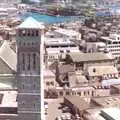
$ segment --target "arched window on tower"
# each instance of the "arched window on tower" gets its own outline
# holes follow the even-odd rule
[[[34,52],[33,57],[33,69],[36,69],[36,54]]]
[[[38,36],[38,30],[36,30],[36,36]]]
[[[22,32],[23,37],[24,36],[26,36],[26,31],[24,29]]]
[[[28,30],[27,32],[27,36],[30,36],[30,31]]]
[[[32,36],[34,36],[34,30],[32,30]]]
[[[28,54],[28,70],[30,70],[30,54]]]
[[[22,57],[22,62],[23,60],[22,64],[23,62],[22,67],[24,71],[25,69],[25,54],[23,52]]]
[[[23,31],[19,30],[19,36],[22,36],[22,32]]]

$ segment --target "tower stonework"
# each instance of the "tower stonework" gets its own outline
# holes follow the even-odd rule
[[[18,119],[21,120],[42,120],[41,117],[41,59],[43,59],[39,56],[42,55],[41,52],[41,44],[43,39],[42,35],[44,34],[43,29],[44,31],[44,26],[40,23],[34,19],[30,17],[31,18],[27,18],[22,24],[17,27],[17,39],[16,37],[17,43],[17,70],[18,92]]]

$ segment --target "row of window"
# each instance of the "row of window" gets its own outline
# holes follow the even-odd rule
[[[118,46],[106,46],[109,48],[119,48],[120,46],[120,45],[116,45]]]
[[[34,83],[33,85],[33,89],[36,90],[36,88],[39,86]],[[24,91],[25,87],[25,84],[22,84],[22,88]]]
[[[108,42],[108,44],[120,44],[120,42],[116,41],[118,42],[114,41],[116,42]]]
[[[22,56],[22,70],[25,70],[25,65],[28,64],[27,69],[27,70],[34,69],[35,71],[36,67],[36,53],[31,54],[33,55],[29,54],[27,56],[23,53]],[[30,62],[33,57],[33,68],[31,68],[31,63]],[[26,57],[29,59],[27,61],[25,58]]]
[[[46,85],[49,86],[51,85],[54,86],[54,82],[48,82],[47,80]]]
[[[36,45],[39,43],[35,42],[37,43],[33,42],[29,43],[31,42],[19,42],[19,46],[30,46],[33,45],[31,46]]]
[[[108,51],[112,52],[115,51],[119,51],[120,53],[120,49],[112,49]]]
[[[76,45],[57,45],[51,46],[53,45],[49,46],[46,46],[46,48],[53,48],[66,47],[76,47]]]
[[[56,59],[56,56],[49,56],[49,59]]]
[[[31,107],[34,108],[39,108],[38,104],[36,102],[32,104],[29,104],[31,109]],[[20,103],[23,104],[21,105],[25,106],[27,103],[24,101]],[[29,107],[28,104],[27,107]],[[26,108],[24,108],[24,109],[25,109]]]
[[[39,31],[37,30],[19,30],[19,36],[39,36]]]
[[[92,91],[82,91],[80,92],[72,92],[72,96],[73,95],[77,95],[82,96],[83,95],[84,96],[93,95],[95,93]],[[66,92],[66,95],[70,95],[71,93],[71,92]],[[63,94],[62,90],[60,93],[61,97]]]

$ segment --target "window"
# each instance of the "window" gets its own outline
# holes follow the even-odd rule
[[[54,86],[54,82],[51,82],[51,85]]]
[[[22,32],[23,31],[19,30],[19,36],[22,36]]]
[[[22,56],[22,60],[23,64],[22,65],[24,71],[25,69],[25,56],[23,52]]]
[[[70,53],[70,50],[66,50],[67,53]]]
[[[28,70],[30,70],[30,54],[28,54]]]
[[[67,92],[66,91],[66,95],[69,95],[71,93]]]
[[[23,37],[24,36],[26,35],[26,31],[24,29],[22,32]]]
[[[84,95],[85,97],[86,93],[84,90]]]
[[[32,36],[34,36],[34,31],[32,31]]]
[[[33,45],[34,45],[33,41],[32,44]]]
[[[35,102],[33,105],[35,109]]]
[[[22,89],[24,89],[24,83],[22,86]]]
[[[96,72],[96,69],[94,67],[93,72]]]
[[[39,33],[37,29],[36,32],[36,36],[40,35],[37,33]]]
[[[36,54],[34,52],[33,57],[33,69],[36,69]]]
[[[30,31],[27,31],[27,36],[30,36]]]
[[[81,92],[76,93],[80,96],[81,96]]]
[[[63,92],[61,90],[60,93],[61,97],[63,94]]]
[[[46,82],[46,85],[49,86],[51,84],[48,82]]]
[[[36,87],[35,83],[33,86],[33,89],[37,88]]]

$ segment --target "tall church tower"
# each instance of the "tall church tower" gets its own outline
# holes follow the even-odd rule
[[[42,60],[43,62],[43,51],[44,31],[44,25],[41,23],[40,23],[31,17],[28,17],[23,23],[17,27],[17,39],[16,37],[17,43],[17,69],[18,73],[17,77],[18,85],[18,114],[19,120],[44,120],[44,113],[40,113],[43,112],[44,112],[44,104],[43,83],[42,64],[43,66]]]

